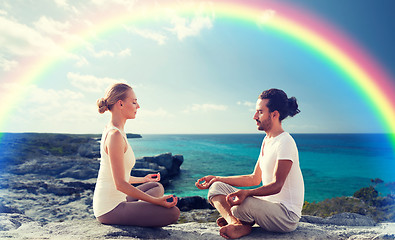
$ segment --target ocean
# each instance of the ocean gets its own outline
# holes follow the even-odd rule
[[[352,196],[355,191],[371,185],[371,179],[379,178],[386,182],[377,186],[378,190],[384,194],[388,193],[384,183],[395,182],[395,158],[394,149],[390,146],[388,136],[384,134],[291,134],[294,138],[299,150],[300,164],[305,184],[305,201],[316,202],[335,197],[346,196]],[[198,190],[194,184],[196,180],[206,175],[214,175],[225,176],[250,174],[253,170],[257,160],[264,134],[205,134],[185,135],[143,135],[143,138],[128,139],[137,158],[145,156],[152,156],[170,151],[173,155],[178,154],[184,155],[184,162],[181,167],[181,172],[166,189],[166,194],[174,194],[181,197],[198,195],[203,197],[207,196],[207,190]]]

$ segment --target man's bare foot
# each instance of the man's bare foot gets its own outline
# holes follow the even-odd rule
[[[222,227],[228,225],[228,222],[224,219],[226,218],[220,217],[216,220],[217,225],[220,227]]]
[[[248,225],[238,224],[229,224],[220,228],[220,235],[225,238],[228,239],[234,239],[239,238],[246,235],[250,234],[252,229],[252,226]]]

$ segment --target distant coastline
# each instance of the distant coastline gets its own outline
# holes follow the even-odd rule
[[[34,135],[38,136],[41,135],[54,136],[58,135],[73,136],[79,136],[91,138],[96,138],[101,137],[101,133],[93,134],[87,134],[69,133],[49,133],[31,132],[0,132],[0,138],[4,135],[10,134],[11,135],[15,134],[16,135],[24,135],[22,134],[30,135]],[[128,139],[129,138],[142,138],[142,136],[141,134],[131,133],[126,133]]]

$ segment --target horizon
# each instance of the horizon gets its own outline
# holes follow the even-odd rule
[[[134,134],[143,136],[144,135],[266,135],[266,132],[248,133],[194,133],[144,133],[124,132],[127,134]],[[391,136],[395,136],[395,134],[387,133],[332,133],[309,133],[291,132],[285,131],[292,135],[296,134],[299,135],[384,135],[389,137]],[[77,133],[57,132],[0,132],[0,138],[2,134],[53,134],[74,135],[101,135],[102,133],[103,132],[93,133]]]
[[[321,54],[285,35],[274,33],[258,21],[254,22],[235,17],[227,19],[219,13],[207,11],[210,7],[210,3],[192,0],[187,3],[197,4],[196,12],[189,14],[177,11],[177,1],[168,0],[161,9],[155,0],[136,1],[131,4],[118,0],[80,2],[75,0],[56,0],[50,3],[38,2],[24,2],[23,8],[15,1],[0,3],[0,41],[5,47],[0,50],[0,91],[3,95],[17,88],[23,93],[2,100],[9,112],[0,121],[0,132],[22,132],[81,134],[98,134],[109,121],[110,113],[97,114],[96,99],[103,97],[108,85],[114,82],[127,82],[134,88],[141,106],[134,121],[125,124],[125,132],[141,134],[259,134],[252,119],[257,97],[262,91],[273,87],[283,89],[289,97],[296,96],[301,112],[293,118],[283,121],[284,130],[293,134],[392,134],[375,104],[327,59],[322,58]],[[394,1],[384,0],[377,4],[371,0],[359,1],[349,0],[342,3],[342,9],[338,9],[338,4],[330,0],[313,1],[267,0],[261,4],[275,2],[305,11],[328,23],[367,53],[368,57],[386,72],[395,85],[395,49],[391,47],[395,41]],[[121,21],[114,27],[101,32],[89,32],[90,26],[111,24],[119,13],[132,15],[155,5],[163,15],[139,21]],[[48,71],[39,72],[38,80],[23,84],[13,81],[13,76],[35,69],[36,64],[48,64]],[[262,21],[273,20],[276,15],[287,14],[283,9],[262,8]]]

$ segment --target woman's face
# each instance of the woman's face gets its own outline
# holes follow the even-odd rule
[[[140,107],[138,103],[137,104],[137,99],[135,94],[133,90],[129,90],[127,96],[127,98],[123,100],[123,112],[125,115],[127,119],[135,119],[138,107],[139,109]]]

